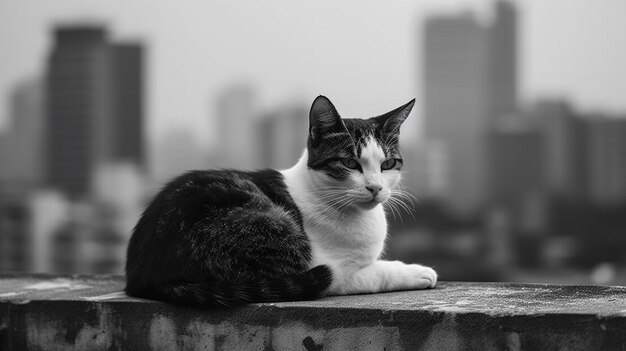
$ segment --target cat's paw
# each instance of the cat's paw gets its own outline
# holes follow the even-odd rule
[[[405,267],[409,270],[409,275],[411,280],[410,284],[413,285],[413,289],[423,289],[430,288],[434,287],[437,281],[437,274],[432,268],[424,266],[417,264],[410,264]]]

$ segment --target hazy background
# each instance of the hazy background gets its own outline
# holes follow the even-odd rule
[[[0,0],[0,270],[63,272],[121,272],[130,230],[146,201],[166,179],[189,168],[236,167],[287,167],[295,161],[305,141],[309,103],[320,93],[330,97],[344,117],[367,117],[380,114],[417,97],[416,110],[401,130],[406,169],[405,184],[418,198],[414,211],[394,220],[388,256],[434,265],[446,280],[514,280],[614,284],[626,284],[626,238],[626,97],[625,3],[621,1],[399,1],[391,3],[355,1],[330,2],[246,1],[239,2],[61,1],[48,2]]]

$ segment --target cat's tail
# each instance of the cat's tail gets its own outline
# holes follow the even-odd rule
[[[332,283],[332,273],[328,265],[320,265],[298,275],[274,280],[227,282],[184,283],[165,285],[152,292],[153,298],[175,304],[191,306],[216,307],[229,307],[248,303],[309,300],[317,298]]]

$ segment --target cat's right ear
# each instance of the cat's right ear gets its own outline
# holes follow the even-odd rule
[[[339,129],[344,131],[345,127],[341,118],[333,104],[327,97],[320,95],[314,101],[311,107],[309,115],[309,136],[312,141],[317,141],[323,133],[333,130]]]

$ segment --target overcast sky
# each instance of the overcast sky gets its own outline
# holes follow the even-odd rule
[[[365,117],[385,112],[416,97],[420,105],[421,23],[428,15],[472,9],[485,15],[491,1],[476,0],[382,1],[346,0],[302,1],[221,1],[199,0],[180,1],[126,0],[0,0],[0,129],[7,124],[9,110],[7,97],[20,81],[42,75],[45,59],[51,44],[50,30],[55,24],[96,21],[107,25],[114,40],[141,40],[147,47],[147,112],[150,117],[148,128],[150,138],[160,137],[174,129],[187,129],[207,144],[213,137],[209,120],[215,113],[214,103],[221,90],[238,83],[252,84],[258,93],[260,104],[265,107],[295,100],[309,104],[317,94],[325,94],[334,101],[342,115],[349,117]],[[626,0],[524,0],[516,2],[520,13],[520,88],[522,101],[530,101],[540,96],[566,97],[585,110],[603,110],[626,113]]]

